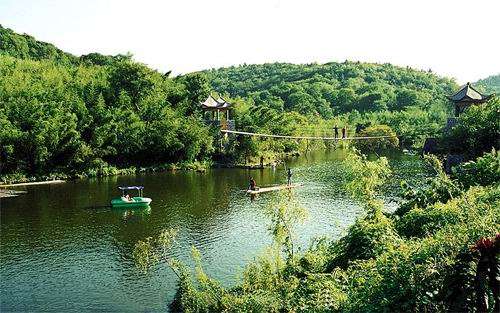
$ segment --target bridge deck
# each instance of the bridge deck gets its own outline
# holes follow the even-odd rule
[[[288,139],[297,139],[320,140],[331,140],[335,141],[352,140],[361,140],[374,139],[387,138],[398,137],[396,136],[376,136],[354,137],[348,137],[344,138],[338,137],[333,137],[311,136],[299,136],[277,135],[271,134],[255,133],[239,131],[229,130],[221,130],[222,133],[232,134],[245,135],[259,137],[277,138]]]

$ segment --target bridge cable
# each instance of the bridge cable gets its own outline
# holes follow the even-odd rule
[[[336,141],[349,140],[364,140],[371,139],[392,138],[397,137],[397,135],[381,136],[376,136],[354,137],[338,138],[332,137],[327,137],[305,136],[296,136],[278,135],[270,134],[256,133],[239,131],[227,130],[221,130],[222,133],[233,134],[245,135],[259,137],[279,138],[286,139],[297,139],[320,140],[332,140]]]

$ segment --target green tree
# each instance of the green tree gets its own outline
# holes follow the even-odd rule
[[[444,137],[444,141],[447,145],[449,150],[455,152],[465,152],[471,157],[476,157],[495,148],[497,151],[500,147],[500,141],[499,137],[500,131],[500,99],[496,98],[486,103],[469,107],[460,117],[457,124]]]
[[[362,151],[367,152],[374,152],[386,150],[391,149],[397,149],[399,145],[399,141],[396,134],[389,126],[385,125],[374,125],[366,128],[356,135],[361,138],[365,137],[367,139],[360,139],[355,142],[355,146]]]

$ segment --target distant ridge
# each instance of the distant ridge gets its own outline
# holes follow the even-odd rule
[[[7,55],[18,59],[42,61],[43,60],[49,60],[59,64],[70,65],[109,65],[117,61],[125,59],[131,59],[131,54],[124,55],[120,54],[115,56],[103,55],[99,53],[92,53],[78,57],[70,53],[63,51],[52,44],[37,40],[34,37],[27,34],[19,34],[10,29],[0,25],[0,55]]]
[[[483,91],[489,93],[495,93],[500,96],[500,73],[498,74],[489,76],[483,79],[481,79],[474,83],[474,85],[481,89],[481,91]]]
[[[52,44],[36,40],[35,38],[27,34],[19,34],[8,28],[6,28],[0,25],[0,54],[7,55],[20,59],[39,60],[52,60],[59,63],[70,64],[76,64],[79,62],[79,58],[69,53],[63,51]]]

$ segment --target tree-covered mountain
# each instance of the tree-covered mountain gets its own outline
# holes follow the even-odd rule
[[[426,137],[437,136],[451,113],[452,106],[447,97],[459,87],[452,79],[438,76],[431,72],[400,67],[389,64],[380,64],[353,62],[346,61],[342,63],[310,64],[302,65],[279,63],[256,65],[245,65],[204,71],[214,90],[232,97],[244,97],[251,105],[249,110],[254,120],[266,120],[277,121],[259,130],[275,133],[279,132],[280,120],[276,116],[283,112],[295,112],[308,117],[317,117],[331,121],[322,135],[330,135],[333,125],[345,126],[355,130],[359,125],[380,124],[389,125],[400,137],[401,145],[417,147],[422,145]]]
[[[495,93],[500,96],[500,74],[496,74],[498,75],[492,75],[486,78],[478,80],[475,84],[476,85],[483,91],[487,93]]]
[[[51,44],[36,40],[34,37],[26,34],[18,34],[11,30],[0,25],[0,55],[8,55],[19,59],[40,60],[52,60],[59,63],[70,64],[77,64],[79,61],[78,57],[63,51]]]
[[[173,79],[132,60],[129,56],[103,56],[99,54],[92,54],[78,58],[62,51],[49,44],[39,42],[27,35],[20,35],[2,27],[0,38],[0,176],[11,175],[18,177],[25,175],[39,177],[53,173],[77,175],[83,173],[95,175],[105,175],[115,167],[150,166],[167,163],[188,162],[210,158],[213,137],[204,123],[195,115],[186,113],[197,107],[200,100],[208,96],[209,88],[208,82],[200,74]]]
[[[457,85],[451,79],[440,77],[430,72],[415,70],[408,67],[404,68],[388,64],[380,64],[353,62],[347,62],[340,63],[314,64],[300,65],[281,63],[277,63],[257,65],[247,65],[210,70],[206,72],[213,88],[218,92],[227,93],[232,96],[251,97],[257,104],[265,105],[278,110],[295,111],[305,114],[319,114],[325,118],[355,110],[359,112],[401,111],[409,107],[428,108],[433,104],[448,105],[446,97],[456,89]]]
[[[231,115],[238,130],[287,135],[312,135],[331,136],[333,125],[349,128],[349,136],[353,136],[357,125],[378,124],[389,125],[399,136],[405,146],[419,146],[425,137],[437,134],[443,126],[450,106],[446,98],[457,86],[452,80],[439,77],[432,73],[389,65],[353,62],[299,65],[278,63],[259,65],[247,65],[203,71],[172,78],[168,73],[161,73],[133,60],[130,55],[109,56],[93,53],[78,57],[62,51],[51,44],[40,42],[28,35],[20,35],[0,25],[0,176],[15,174],[38,176],[53,173],[104,173],[107,167],[150,166],[168,163],[213,159],[214,151],[212,143],[217,137],[204,122],[200,104],[214,89],[235,105]],[[273,158],[277,155],[326,145],[322,142],[307,143],[302,141],[262,139],[239,136],[226,145],[224,159],[239,162],[263,156]]]
[[[97,53],[92,53],[78,57],[63,51],[52,44],[36,40],[35,38],[27,34],[19,34],[8,28],[6,28],[0,25],[0,55],[5,55],[24,60],[34,60],[38,61],[43,60],[50,60],[59,64],[72,65],[86,64],[89,65],[110,65],[111,63],[126,59],[131,59],[131,55],[122,55],[110,56]]]

